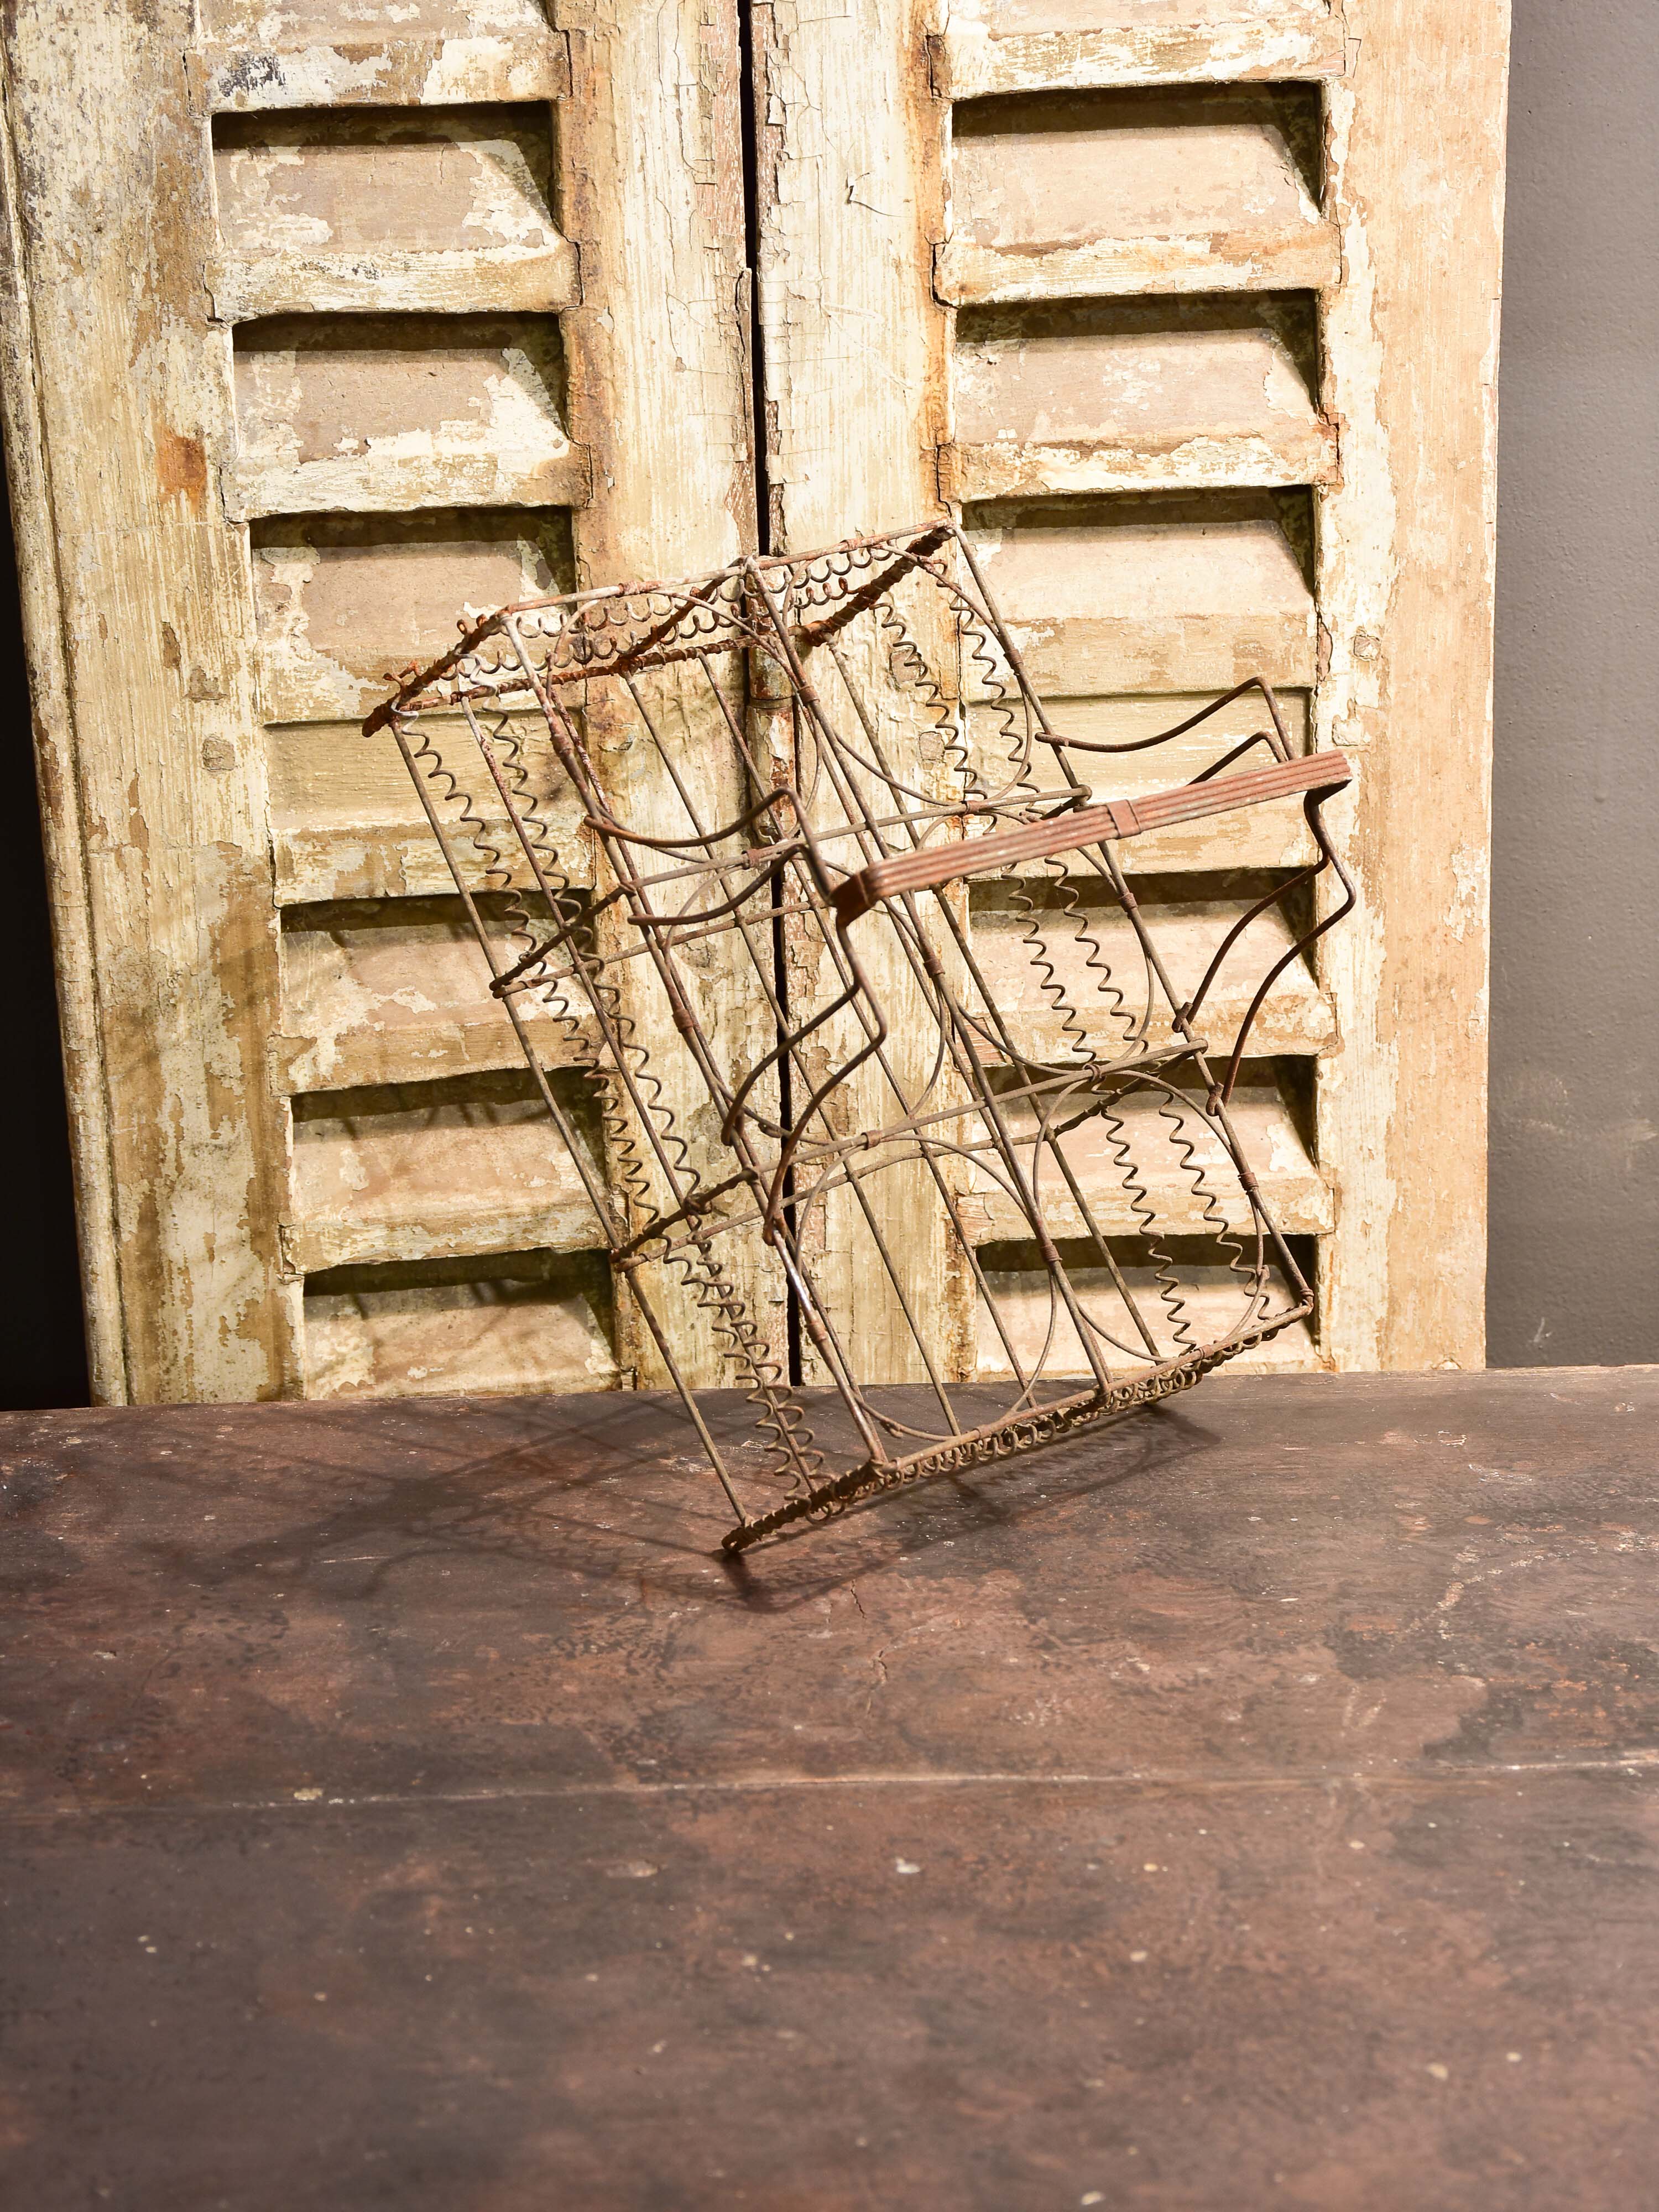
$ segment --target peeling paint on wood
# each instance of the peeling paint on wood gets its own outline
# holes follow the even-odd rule
[[[560,589],[569,564],[568,522],[563,515],[475,509],[406,517],[312,516],[262,521],[252,532],[255,599],[260,638],[260,690],[265,719],[272,723],[361,718],[384,696],[397,672],[434,659],[453,643],[459,626],[507,603]]]
[[[622,1380],[614,1354],[607,1288],[589,1264],[554,1255],[520,1254],[505,1261],[488,1257],[393,1269],[340,1268],[319,1276],[305,1299],[306,1393],[316,1399],[451,1396],[461,1392],[510,1396],[533,1391],[602,1389]]]
[[[952,304],[1148,294],[1318,288],[1334,280],[1339,265],[1336,235],[1320,214],[1296,135],[1306,109],[1273,90],[1225,88],[1199,94],[1134,92],[989,102],[957,111],[951,151],[951,229],[936,259],[939,296]]]
[[[453,894],[453,885],[395,744],[385,732],[366,739],[356,722],[319,721],[272,726],[267,732],[276,899],[283,907]],[[544,727],[521,735],[526,769],[571,881],[584,890],[592,884],[591,845],[580,805],[552,758]],[[485,834],[502,845],[507,882],[522,886],[530,882],[528,866],[507,842],[505,814],[499,807],[481,811]]]
[[[1178,6],[1154,11],[1136,0],[1004,0],[968,1],[951,9],[949,30],[929,40],[934,83],[940,94],[957,100],[1041,89],[1085,89],[1139,84],[1313,79],[1341,74],[1346,57],[1343,16],[1325,0],[1261,0],[1248,8],[1241,0],[1182,0]]]
[[[951,360],[956,442],[941,452],[941,489],[957,501],[1097,491],[1324,484],[1336,475],[1335,431],[1317,411],[1308,355],[1317,352],[1294,303],[1269,297],[1261,301],[1146,301],[986,310],[959,315]]]
[[[550,215],[551,149],[543,108],[507,106],[385,113],[372,109],[222,116],[215,125],[214,177],[221,246],[208,276],[216,315],[224,321],[300,312],[462,312],[562,309],[578,297],[576,254]]]
[[[275,1042],[276,1080],[288,1091],[324,1091],[445,1078],[466,1071],[511,1067],[521,1059],[512,1028],[501,1019],[476,941],[454,897],[374,899],[289,912],[281,940],[284,1035]],[[562,1026],[550,1018],[532,1024],[538,1040],[555,1062],[569,1058]]]
[[[738,33],[734,10],[682,0],[646,14],[620,0],[584,0],[558,14],[571,39],[573,89],[559,135],[562,216],[582,256],[583,304],[565,317],[571,434],[594,455],[594,495],[572,525],[580,585],[712,569],[754,545]],[[641,694],[688,765],[689,787],[706,820],[731,820],[744,801],[715,702],[681,671],[653,677]],[[713,1310],[674,1273],[653,1265],[641,1274],[684,1372],[709,1385],[738,1382]],[[770,1018],[750,976],[710,959],[699,1008],[727,1065],[751,1064],[771,1038]],[[657,779],[643,788],[642,745],[590,714],[587,732],[629,820],[670,836],[687,832],[685,808]],[[768,1254],[721,1248],[720,1256],[774,1357],[785,1358],[782,1282]],[[667,1104],[701,1148],[716,1138],[706,1091],[685,1054],[657,1054]],[[665,1370],[629,1297],[617,1299],[619,1358],[646,1382],[663,1380]],[[649,1037],[667,1029],[668,1008],[642,961],[627,969],[623,1012]]]
[[[546,1145],[544,1109],[521,1071],[511,1071],[497,1079],[385,1086],[309,1100],[294,1125],[294,1215],[289,1245],[298,1265],[309,1273],[346,1265],[537,1250],[579,1251],[592,1249],[605,1235],[571,1163]],[[568,1108],[581,1121],[580,1100],[573,1093]]]
[[[28,452],[18,520],[33,655],[50,652],[43,631],[64,640],[65,684],[39,691],[46,801],[57,817],[60,958],[82,965],[64,983],[100,1040],[96,1058],[73,1055],[70,1069],[97,1393],[102,1397],[266,1397],[285,1388],[292,1355],[283,1309],[272,1292],[283,1157],[282,1123],[264,1085],[264,1042],[276,967],[263,758],[254,734],[245,543],[210,497],[228,417],[228,363],[199,281],[212,208],[202,153],[207,125],[186,78],[190,11],[165,3],[144,16],[96,7],[15,9],[5,23],[9,177],[9,443]]]
[[[1506,0],[1425,12],[1400,0],[1350,0],[1355,67],[1328,94],[1329,200],[1343,239],[1344,283],[1327,301],[1327,406],[1342,438],[1344,485],[1324,496],[1319,592],[1330,658],[1319,704],[1319,741],[1356,747],[1364,756],[1355,793],[1341,799],[1361,899],[1345,945],[1331,944],[1324,965],[1342,1016],[1346,1048],[1320,1073],[1320,1129],[1344,1188],[1343,1232],[1329,1247],[1323,1290],[1331,1345],[1344,1366],[1479,1367],[1484,1361],[1487,932],[1495,428],[1509,10]]]
[[[269,45],[209,45],[198,61],[209,106],[221,112],[343,106],[406,106],[561,100],[569,91],[567,41],[544,23],[526,22],[503,34],[350,37],[333,10],[311,43],[274,52]]]
[[[1037,684],[1054,696],[1088,696],[1133,689],[1154,693],[1221,691],[1258,673],[1274,685],[1308,686],[1316,675],[1316,608],[1301,558],[1286,530],[1286,518],[1270,493],[1229,493],[1202,501],[1188,495],[1107,501],[1080,500],[998,504],[975,512],[975,533],[985,572]]]
[[[568,440],[562,416],[562,357],[556,324],[546,319],[307,317],[250,324],[237,332],[234,358],[239,454],[227,482],[227,507],[234,519],[318,512],[397,512],[470,506],[571,507],[585,503],[592,483],[588,457]]]

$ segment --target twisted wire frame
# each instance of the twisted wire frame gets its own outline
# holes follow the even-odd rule
[[[745,558],[712,575],[529,601],[489,616],[368,718],[395,736],[549,1119],[587,1194],[614,1275],[685,1408],[735,1516],[728,1550],[896,1485],[1007,1455],[1176,1391],[1311,1313],[1312,1291],[1247,1162],[1228,1105],[1254,1023],[1276,977],[1354,902],[1320,812],[1349,771],[1339,753],[1298,754],[1266,684],[1245,685],[1156,738],[1089,744],[1052,726],[963,534],[942,520],[805,556]],[[1278,801],[1302,807],[1316,854],[1234,922],[1190,996],[1178,991],[1122,870],[1124,841],[1192,817]],[[1252,689],[1263,708],[1259,732],[1223,739],[1199,776],[1152,796],[1094,803],[1083,757],[1146,750],[1196,732]],[[1195,1310],[1188,1262],[1160,1212],[1146,1146],[1164,1146],[1225,1266],[1226,1311]],[[1012,1013],[975,951],[966,879],[1002,878],[1041,1030]],[[1292,943],[1261,975],[1235,1034],[1212,1042],[1202,1020],[1254,918],[1273,904],[1291,920]],[[1038,1254],[1047,1303],[1036,1328],[982,1255],[987,1203]],[[1109,1229],[1066,1141],[1091,1121],[1134,1230]],[[717,1443],[698,1394],[712,1380],[740,1385],[756,1418],[746,1447]],[[697,1308],[714,1351],[690,1373],[661,1314],[665,1283]],[[1090,901],[1127,919],[1133,959],[1110,958]],[[562,1073],[573,1067],[592,1104],[594,1142]],[[1328,870],[1336,887],[1321,911],[1298,892]],[[848,1309],[875,1298],[878,1328],[851,1330]]]

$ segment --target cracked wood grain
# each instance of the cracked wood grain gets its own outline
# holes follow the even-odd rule
[[[617,0],[559,9],[571,45],[572,89],[560,133],[562,214],[582,258],[583,302],[564,318],[571,436],[592,454],[593,497],[573,521],[581,586],[713,569],[757,545],[748,386],[738,48],[735,10],[684,0],[649,13]],[[639,689],[706,822],[726,822],[740,811],[744,793],[720,708],[699,668],[647,673]],[[622,1010],[652,1049],[652,1071],[698,1166],[718,1182],[716,1129],[703,1083],[672,1025],[665,996],[643,961],[620,969]],[[623,817],[647,834],[683,836],[690,825],[636,717],[611,705],[589,708],[586,730]],[[726,1066],[751,1066],[771,1044],[771,1017],[738,942],[694,969],[698,1011]],[[715,1314],[673,1272],[654,1263],[639,1272],[684,1373],[697,1384],[738,1382]],[[721,1265],[774,1357],[784,1359],[784,1289],[769,1252],[727,1237],[717,1246]],[[622,1360],[645,1381],[664,1382],[667,1374],[630,1297],[618,1291],[617,1316]],[[665,1202],[662,1174],[649,1167],[655,1201]],[[601,927],[620,928],[612,909]]]
[[[216,503],[214,482],[229,409],[223,341],[210,325],[200,258],[211,215],[201,155],[206,125],[188,82],[189,10],[15,10],[4,36],[12,188],[7,350],[27,379],[9,378],[30,655],[41,671],[62,651],[63,682],[41,688],[43,781],[59,887],[56,909],[95,1387],[103,1398],[265,1397],[283,1389],[292,1371],[289,1325],[276,1285],[275,1213],[285,1162],[283,1128],[264,1084],[264,1042],[275,1004],[275,932],[264,770],[252,702],[245,542]]]
[[[1343,483],[1322,495],[1318,591],[1329,665],[1318,694],[1316,738],[1359,753],[1357,787],[1337,802],[1361,899],[1345,943],[1328,939],[1322,960],[1344,1034],[1343,1051],[1319,1065],[1321,1147],[1342,1190],[1341,1231],[1327,1249],[1322,1292],[1332,1353],[1343,1367],[1480,1367],[1485,1358],[1487,902],[1497,379],[1509,13],[1507,0],[1425,11],[1397,0],[1351,0],[1348,31],[1358,42],[1352,73],[1327,91],[1330,204],[1343,245],[1343,284],[1326,300],[1326,405],[1342,441]]]

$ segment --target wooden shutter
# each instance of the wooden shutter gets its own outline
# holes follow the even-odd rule
[[[1334,808],[1362,892],[1361,915],[1277,988],[1257,1031],[1239,1112],[1279,1218],[1317,1263],[1316,1327],[1265,1348],[1269,1363],[1352,1367],[1480,1364],[1483,1354],[1487,803],[1494,407],[1507,8],[1435,0],[854,0],[837,12],[757,7],[762,323],[772,532],[781,549],[897,522],[949,502],[963,516],[1058,722],[1085,738],[1147,735],[1250,673],[1277,686],[1306,743],[1350,748],[1359,769],[1355,795]],[[1242,816],[1134,848],[1137,890],[1194,965],[1256,888],[1297,866],[1302,850]],[[1000,886],[973,891],[975,937],[990,970],[1014,921]],[[1101,793],[1134,787],[1120,763]]]
[[[222,0],[130,13],[26,3],[7,19],[6,389],[62,978],[97,1392],[111,1400],[605,1385],[642,1358],[625,1318],[617,1328],[592,1214],[550,1154],[394,749],[356,734],[389,673],[444,649],[461,614],[538,590],[713,566],[752,542],[737,15],[698,0],[649,10],[605,0],[552,24],[534,0]],[[672,1322],[692,1372],[715,1379],[706,1323],[682,1297]]]
[[[1285,1224],[1318,1255],[1318,1330],[1278,1356],[1340,1366],[1477,1364],[1481,1355],[1488,629],[1504,8],[1440,0],[1011,0],[945,12],[930,0],[850,0],[840,13],[748,3],[759,351],[750,360],[740,19],[735,0],[599,1],[544,14],[538,0],[162,0],[141,20],[80,0],[22,0],[4,29],[4,396],[60,971],[95,1389],[108,1400],[593,1386],[662,1375],[609,1282],[592,1212],[553,1164],[398,758],[356,733],[388,674],[442,648],[460,615],[536,589],[712,567],[757,540],[751,424],[764,423],[765,527],[778,550],[961,510],[1045,687],[1083,734],[1151,731],[1188,698],[1259,670],[1282,689],[1309,740],[1352,748],[1360,771],[1346,825],[1364,912],[1270,1006],[1243,1109]],[[1246,823],[1169,835],[1137,858],[1141,889],[1193,942],[1298,853]],[[707,1317],[668,1290],[672,1345],[695,1379],[721,1379]],[[969,901],[988,963],[1008,919],[992,885]],[[784,1338],[776,1285],[758,1266],[744,1286],[775,1343]],[[546,803],[578,875],[586,848],[553,781]],[[710,976],[709,1012],[738,1020],[737,994]]]

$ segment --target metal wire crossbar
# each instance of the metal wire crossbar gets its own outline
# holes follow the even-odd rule
[[[1274,983],[1354,902],[1320,811],[1350,774],[1342,755],[1299,752],[1266,684],[1248,684],[1152,738],[1089,742],[1052,726],[963,533],[940,520],[808,556],[743,559],[711,575],[525,602],[476,623],[443,659],[408,678],[364,726],[394,734],[551,1125],[592,1206],[639,1373],[676,1387],[734,1513],[729,1550],[874,1492],[1017,1451],[1176,1390],[1310,1314],[1312,1291],[1247,1162],[1229,1107],[1254,1027]],[[1300,806],[1314,854],[1244,905],[1195,982],[1178,987],[1123,868],[1125,842],[1194,817],[1279,803]],[[1098,757],[1207,741],[1224,706],[1254,691],[1261,726],[1212,741],[1213,758],[1175,788],[1097,800]],[[746,1447],[717,1444],[698,1394],[724,1382],[746,1392],[757,1425]],[[1000,901],[994,959],[973,902]],[[1212,1044],[1205,1019],[1226,1003],[1231,1032]],[[1265,954],[1259,920],[1284,916]]]

